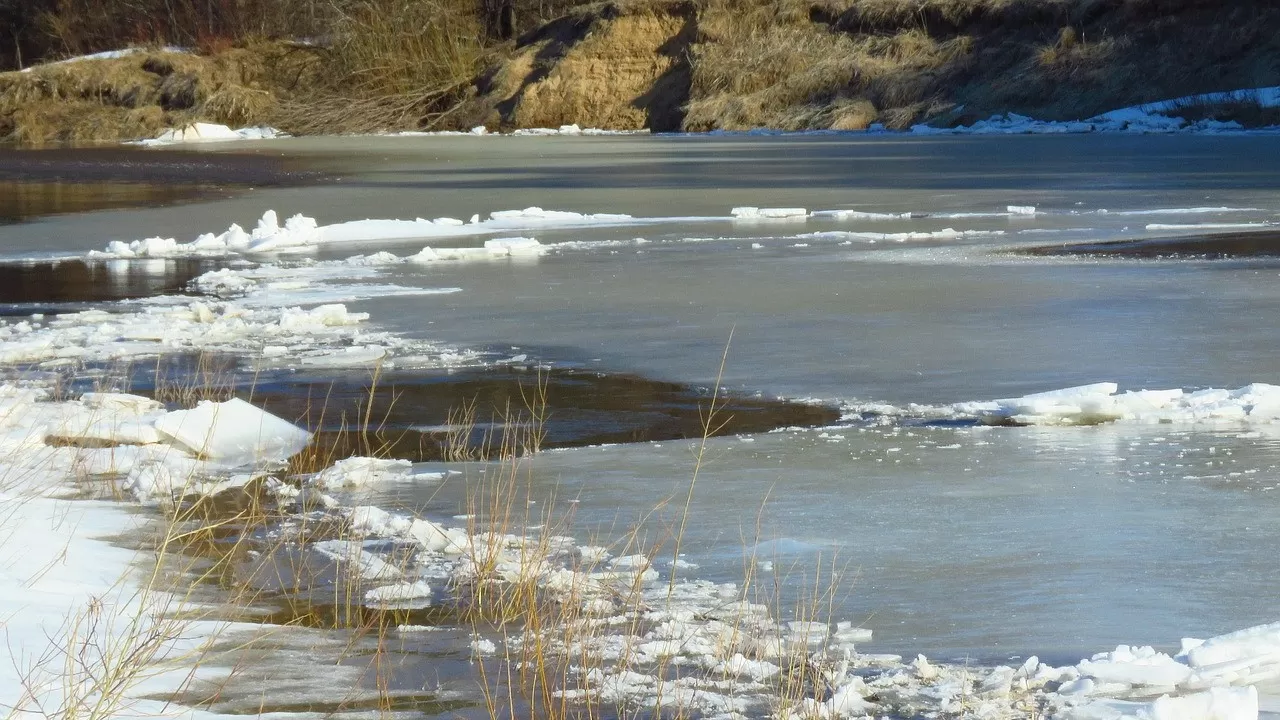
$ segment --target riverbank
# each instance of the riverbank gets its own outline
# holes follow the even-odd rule
[[[1227,10],[1187,1],[1155,9],[1121,0],[1040,3],[933,0],[915,6],[895,0],[872,2],[761,0],[747,4],[677,0],[620,0],[576,7],[512,40],[474,51],[464,59],[444,56],[415,86],[411,69],[373,87],[378,69],[360,69],[350,44],[250,41],[200,54],[170,47],[27,68],[24,72],[0,74],[0,136],[25,145],[102,142],[148,138],[199,120],[240,127],[266,124],[294,134],[427,130],[467,130],[482,125],[493,131],[573,125],[614,130],[691,131],[907,129],[922,123],[938,129],[974,125],[995,116],[1044,121],[1085,121],[1115,110],[1162,100],[1280,85],[1280,9],[1260,2],[1233,3]],[[1256,127],[1280,124],[1280,112],[1267,99],[1244,92],[1210,101],[1191,101],[1167,110],[1190,123],[1210,120]],[[415,46],[417,64],[431,63],[430,48]],[[439,78],[437,64],[455,74]]]

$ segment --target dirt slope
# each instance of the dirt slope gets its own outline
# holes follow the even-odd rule
[[[520,38],[508,60],[490,70],[476,85],[474,97],[453,121],[508,127],[551,126],[570,123],[620,129],[858,129],[876,121],[898,129],[924,120],[942,124],[968,122],[1007,110],[1046,119],[1085,118],[1116,107],[1196,93],[1280,84],[1280,5],[1259,0],[912,0],[708,0],[634,0],[590,5]]]
[[[236,125],[267,123],[295,133],[365,132],[400,129],[465,129],[482,124],[492,130],[567,125],[658,131],[860,129],[877,122],[898,130],[922,121],[938,125],[967,124],[996,113],[1013,112],[1048,120],[1077,119],[1141,102],[1214,91],[1280,85],[1280,3],[1268,0],[711,0],[613,0],[584,5],[509,42],[485,47],[489,66],[469,83],[473,67],[467,66],[446,94],[415,100],[414,85],[357,103],[334,80],[337,53],[324,49],[264,41],[206,56],[145,52],[118,59],[41,66],[27,73],[0,73],[0,137],[26,144],[107,141],[149,136],[196,119]],[[1196,117],[1280,123],[1280,112],[1241,105],[1198,111]]]
[[[570,124],[602,128],[680,130],[690,83],[689,48],[696,35],[696,8],[692,2],[681,0],[673,2],[609,3],[580,10],[545,25],[521,38],[507,61],[489,70],[478,82],[474,98],[461,109],[455,122],[500,127],[554,127]]]

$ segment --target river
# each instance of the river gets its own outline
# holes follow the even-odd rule
[[[323,224],[368,218],[456,217],[530,206],[587,213],[623,213],[658,221],[520,231],[550,248],[545,256],[497,261],[391,265],[377,281],[408,288],[458,288],[446,294],[346,293],[347,306],[393,334],[524,364],[617,373],[829,404],[845,413],[833,426],[712,439],[691,494],[697,439],[553,450],[535,458],[535,497],[569,515],[572,533],[605,545],[641,526],[650,539],[670,530],[691,496],[682,549],[691,574],[723,581],[741,577],[745,549],[773,566],[764,576],[785,606],[803,594],[817,566],[842,570],[829,611],[873,630],[876,650],[986,663],[1031,655],[1068,661],[1123,642],[1175,648],[1180,637],[1208,635],[1278,619],[1280,531],[1280,424],[1183,422],[993,427],[945,415],[944,406],[1113,380],[1122,390],[1228,388],[1279,381],[1280,255],[1223,259],[1031,256],[1029,247],[1266,228],[1280,220],[1280,138],[1195,136],[943,137],[837,135],[792,137],[308,138],[192,150],[286,156],[331,175],[324,184],[256,189],[182,204],[64,214],[4,227],[0,251],[8,260],[75,256],[113,241],[172,235],[182,240],[238,222],[248,228],[266,209],[310,215]],[[449,518],[465,507],[465,482],[378,488],[367,501]],[[424,246],[480,245],[476,238],[393,240],[325,246],[314,256],[321,262],[379,250],[410,255]],[[744,206],[866,213],[729,219],[731,209]]]

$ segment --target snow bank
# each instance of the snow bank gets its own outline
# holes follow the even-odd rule
[[[911,404],[905,407],[872,403],[850,403],[846,409],[846,419],[873,418],[892,419],[896,417],[947,420],[968,420],[991,425],[1086,425],[1104,423],[1161,424],[1268,424],[1280,421],[1280,386],[1263,383],[1254,383],[1234,390],[1213,388],[1192,391],[1180,389],[1119,391],[1117,383],[1103,382],[1030,394],[1021,397],[940,405]]]
[[[20,71],[25,73],[44,68],[87,61],[117,59],[141,53],[151,51],[145,48],[132,47],[120,49],[105,51],[67,58],[24,68]],[[185,48],[173,46],[165,46],[159,50],[164,53],[177,54],[190,52]]]
[[[21,481],[29,493],[76,491],[75,481],[117,477],[117,487],[139,499],[191,492],[211,492],[248,481],[252,476],[231,474],[237,469],[271,467],[302,449],[311,441],[310,433],[238,399],[220,403],[205,402],[193,409],[167,412],[148,398],[115,393],[89,393],[74,401],[50,401],[43,391],[0,384],[0,445],[10,457],[8,464],[21,463],[28,470],[20,473],[5,465],[0,492]]]
[[[1197,106],[1243,102],[1255,102],[1264,107],[1280,107],[1280,86],[1253,89],[1188,96],[1118,109],[1085,120],[1067,121],[1042,121],[1014,113],[998,114],[969,126],[950,128],[937,128],[922,124],[913,126],[909,132],[922,135],[953,134],[1055,134],[1099,132],[1158,133],[1184,132],[1205,133],[1239,132],[1246,130],[1239,123],[1208,120],[1189,122],[1176,114],[1183,108]]]
[[[455,248],[439,248],[425,247],[418,253],[404,259],[413,263],[431,263],[443,261],[474,261],[536,258],[546,254],[550,249],[533,238],[516,237],[487,240],[482,247],[476,248],[463,247]]]
[[[197,122],[182,127],[167,130],[154,138],[137,141],[131,144],[153,147],[183,144],[219,142],[242,140],[262,140],[288,136],[275,128],[264,126],[248,127],[234,130],[225,125]]]

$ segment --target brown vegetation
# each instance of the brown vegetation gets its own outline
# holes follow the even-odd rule
[[[59,142],[85,143],[153,136],[165,128],[179,126],[198,119],[240,126],[271,122],[280,98],[315,83],[316,57],[312,51],[280,43],[259,43],[206,56],[167,52],[160,50],[113,59],[46,65],[29,71],[0,74],[0,137],[7,136],[26,145],[40,145]]]
[[[1223,4],[1192,0],[1156,3],[1145,0],[699,0],[635,0],[592,4],[519,39],[514,49],[478,81],[466,120],[515,127],[575,122],[622,129],[686,130],[807,129],[859,130],[876,121],[900,129],[917,122],[959,123],[1010,111],[1051,119],[1086,118],[1118,107],[1193,93],[1280,84],[1280,8],[1261,2]],[[655,98],[673,111],[653,112]],[[1246,120],[1258,113],[1235,113]]]
[[[297,133],[465,128],[481,123],[492,129],[577,124],[617,129],[692,130],[771,128],[857,130],[876,122],[900,129],[917,122],[968,123],[1002,111],[1050,119],[1080,119],[1122,106],[1197,93],[1280,84],[1280,7],[1257,0],[1225,4],[1200,0],[692,0],[614,0],[586,4],[567,0],[291,0],[274,3],[168,0],[163,18],[130,30],[119,13],[88,25],[70,12],[152,5],[160,0],[47,0],[42,29],[65,54],[119,46],[131,33],[151,42],[184,41],[216,52],[179,59],[159,52],[93,69],[90,63],[38,68],[25,79],[0,74],[0,133],[25,142],[108,139],[144,135],[190,117],[236,124],[268,122]],[[258,36],[301,36],[322,38],[320,46],[251,40]],[[1241,105],[1229,116],[1260,123],[1274,115]],[[141,63],[159,56],[174,69],[152,73]],[[1206,108],[1200,118],[1223,114]]]

